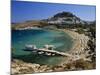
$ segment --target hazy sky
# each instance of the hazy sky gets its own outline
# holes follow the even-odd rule
[[[83,20],[91,21],[95,20],[95,6],[78,5],[68,4],[63,4],[49,3],[34,2],[17,1],[12,1],[11,10],[11,21],[14,22],[21,22],[29,20],[36,20],[45,19],[49,17],[51,17],[57,13],[64,11],[69,12],[71,12],[82,19]]]

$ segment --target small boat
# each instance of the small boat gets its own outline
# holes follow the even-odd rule
[[[55,48],[54,45],[44,45],[44,48],[48,50],[53,50]]]
[[[25,45],[25,47],[24,51],[36,51],[37,49],[35,45]]]

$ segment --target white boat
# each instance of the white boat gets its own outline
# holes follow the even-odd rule
[[[32,51],[37,50],[36,46],[34,45],[25,45],[25,49],[23,50],[28,51]]]
[[[55,48],[54,45],[44,45],[44,48],[48,50],[53,50]]]

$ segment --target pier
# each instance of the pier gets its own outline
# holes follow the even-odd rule
[[[58,51],[57,51],[52,48],[55,46],[51,45],[46,45],[44,46],[46,47],[42,48],[39,49],[35,47],[37,46],[34,45],[27,45],[24,50],[25,51],[31,51],[31,52],[43,55],[52,56],[58,56],[56,55],[68,57],[71,56],[70,54]]]

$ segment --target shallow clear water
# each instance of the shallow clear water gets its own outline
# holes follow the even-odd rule
[[[37,55],[30,52],[27,52],[22,50],[25,46],[25,44],[33,44],[37,46],[37,48],[44,48],[42,47],[46,44],[54,45],[56,48],[55,50],[61,51],[65,52],[63,51],[69,50],[72,46],[72,42],[73,44],[71,37],[68,35],[67,35],[63,32],[51,30],[35,29],[33,30],[13,30],[12,33],[12,40],[11,38],[12,44],[12,49],[13,47],[12,54],[12,58],[20,59],[26,62],[34,63],[43,64],[49,64],[53,65],[57,64],[61,62],[61,59],[62,61],[64,57],[58,56],[53,56],[53,57],[42,55]]]

